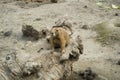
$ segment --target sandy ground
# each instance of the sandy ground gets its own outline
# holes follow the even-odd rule
[[[68,18],[72,22],[73,26],[73,32],[74,32],[73,36],[75,36],[80,35],[83,42],[84,48],[84,54],[80,56],[80,57],[79,61],[75,62],[74,65],[74,71],[78,71],[86,69],[87,67],[91,67],[95,72],[105,77],[109,80],[120,80],[120,66],[116,64],[117,62],[120,58],[120,47],[119,49],[120,44],[116,43],[112,45],[103,45],[95,40],[96,34],[97,36],[96,32],[91,30],[92,27],[96,24],[106,21],[119,18],[119,16],[120,16],[120,11],[114,9],[106,10],[103,8],[99,7],[96,5],[96,1],[90,0],[66,0],[65,2],[52,4],[47,4],[41,5],[37,3],[30,3],[26,5],[25,4],[24,2],[16,1],[12,2],[9,0],[7,0],[11,2],[6,3],[2,3],[3,0],[1,0],[0,3],[0,60],[4,59],[5,55],[9,53],[13,50],[18,50],[19,54],[20,52],[20,57],[27,58],[28,58],[27,54],[37,54],[37,52],[40,48],[41,43],[39,42],[41,41],[31,41],[27,39],[22,37],[22,35],[21,28],[23,23],[37,23],[38,25],[47,27],[49,29],[54,25],[57,20],[64,16]],[[3,32],[9,31],[10,29],[13,33],[8,37],[3,36]],[[88,27],[91,28],[86,30],[81,28],[84,24],[90,26]],[[114,16],[117,12],[119,14],[118,16]],[[41,19],[39,21],[35,20],[37,19]],[[118,0],[117,4],[120,1]]]

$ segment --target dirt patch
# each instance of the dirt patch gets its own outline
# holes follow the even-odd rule
[[[119,23],[115,23],[111,21],[107,21],[109,22],[105,22],[95,25],[93,28],[93,30],[97,32],[98,36],[97,34],[96,40],[102,43],[103,44],[108,44],[106,45],[111,44],[118,43],[120,39],[119,34],[120,36],[119,30],[118,32],[119,28],[115,28],[115,27],[119,27]]]

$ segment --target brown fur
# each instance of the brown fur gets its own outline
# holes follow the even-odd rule
[[[65,29],[60,27],[53,27],[51,30],[51,36],[50,41],[52,49],[54,52],[54,48],[59,46],[61,48],[61,52],[64,53],[65,51],[65,46],[67,46],[69,42],[70,37],[69,36]]]

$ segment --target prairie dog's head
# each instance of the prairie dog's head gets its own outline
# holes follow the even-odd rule
[[[59,36],[59,29],[57,28],[52,28],[51,33],[52,36],[55,37]]]

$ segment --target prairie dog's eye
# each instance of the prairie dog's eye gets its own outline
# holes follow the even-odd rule
[[[55,36],[55,33],[52,32],[51,35],[54,36]]]

